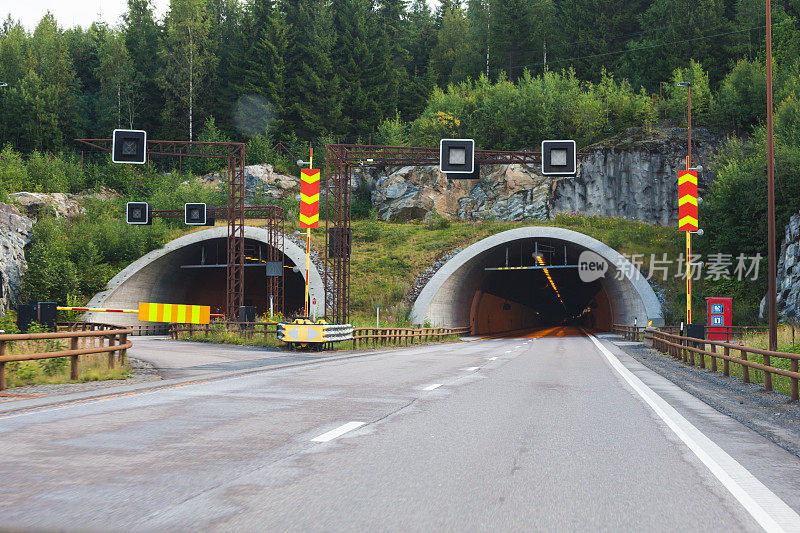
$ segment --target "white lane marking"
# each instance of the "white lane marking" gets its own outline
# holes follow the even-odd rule
[[[487,360],[494,361],[498,359],[498,357],[497,357],[492,357]]]
[[[509,351],[505,351],[504,353],[509,354],[507,353],[511,353],[510,349]]]
[[[588,335],[611,365],[667,425],[707,467],[722,484],[743,506],[748,513],[768,532],[800,531],[800,516],[738,462],[687,420],[670,405],[622,364],[617,357],[604,346],[593,335]]]
[[[337,428],[322,434],[312,439],[312,442],[327,442],[336,438],[365,424],[365,422],[351,421]]]
[[[471,372],[479,369],[481,367],[475,366],[473,367],[468,367],[463,369],[464,371]]]
[[[433,390],[442,386],[441,382],[436,384],[432,384],[422,389],[425,391],[429,391]]]

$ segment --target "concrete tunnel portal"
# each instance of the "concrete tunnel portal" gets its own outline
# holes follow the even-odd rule
[[[191,233],[167,243],[163,248],[153,251],[135,261],[111,280],[105,290],[97,294],[89,303],[88,307],[137,309],[139,302],[209,305],[214,313],[224,313],[226,304],[227,227],[218,227]],[[268,234],[265,229],[245,226],[245,256],[253,258],[247,261],[244,271],[244,304],[255,306],[258,314],[263,315],[269,313],[269,296],[267,292],[266,270],[256,259],[266,257]],[[287,238],[284,243],[284,276],[284,308],[287,314],[294,314],[303,308],[305,251]],[[310,271],[310,293],[317,316],[324,315],[324,293],[321,277],[313,262]],[[110,313],[87,313],[85,320],[123,325],[138,324],[137,315]],[[301,272],[294,272],[291,267],[301,266]]]
[[[574,325],[602,331],[610,330],[614,323],[632,324],[635,318],[642,326],[652,321],[654,325],[663,325],[663,313],[653,290],[642,274],[625,258],[610,247],[586,235],[566,229],[549,227],[527,227],[510,230],[491,236],[464,249],[440,268],[423,288],[412,309],[412,320],[418,324],[428,323],[445,327],[471,326],[473,334],[491,334],[519,330],[562,325]],[[576,266],[582,253],[587,250],[609,265],[603,277],[587,282],[583,281]]]

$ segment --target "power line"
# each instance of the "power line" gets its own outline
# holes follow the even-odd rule
[[[706,35],[688,39],[677,40],[668,42],[616,51],[562,59],[549,61],[550,64],[584,60],[600,57],[616,55],[673,45],[707,39],[742,33],[763,28],[760,26],[720,33],[712,35]],[[531,63],[511,66],[508,70],[514,70],[531,66],[542,66],[542,62]],[[505,70],[501,68],[494,68],[495,72]],[[772,26],[776,26],[788,21],[777,23],[773,23]]]
[[[670,25],[633,32],[613,34],[606,34],[612,37],[608,42],[615,42],[628,37],[643,35],[673,29],[696,26],[722,20],[730,22],[735,22],[736,16],[756,14],[762,13],[761,9],[753,11],[745,11],[737,13],[733,18],[722,16],[713,18],[696,20],[687,23]],[[564,43],[562,44],[557,43],[553,44],[548,44],[548,48],[564,48],[571,47],[574,43]],[[539,52],[539,48],[522,50],[515,53]]]

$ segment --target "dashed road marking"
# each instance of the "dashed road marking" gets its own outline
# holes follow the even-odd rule
[[[312,442],[328,442],[348,432],[365,425],[365,422],[351,421],[339,427],[318,436],[312,439]]]
[[[437,384],[432,384],[427,386],[422,389],[425,391],[430,391],[438,388],[442,386],[442,384],[440,383],[435,383]]]
[[[479,369],[481,367],[475,366],[473,367],[468,367],[463,369],[464,371],[471,372]]]

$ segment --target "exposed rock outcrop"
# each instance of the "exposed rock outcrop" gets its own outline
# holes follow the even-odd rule
[[[579,212],[592,215],[613,216],[622,216],[660,225],[677,225],[677,186],[678,170],[685,168],[687,147],[687,133],[685,129],[675,128],[647,133],[639,128],[632,128],[616,136],[581,150],[588,156],[582,157],[578,175],[574,178],[558,179],[555,184],[550,212]],[[693,132],[693,166],[702,165],[704,169],[700,176],[700,190],[714,178],[710,167],[710,158],[722,139],[699,128]]]
[[[687,148],[687,134],[685,129],[675,128],[647,132],[639,128],[632,128],[616,136],[586,148],[576,178],[550,178],[540,175],[539,170],[518,165],[481,167],[480,180],[449,180],[434,167],[405,167],[398,169],[372,169],[354,174],[354,178],[372,188],[372,202],[382,220],[400,221],[423,218],[433,210],[450,219],[471,220],[489,218],[501,220],[546,219],[560,212],[579,212],[592,215],[622,216],[660,225],[677,225],[677,184],[678,170],[684,168]],[[693,134],[693,164],[705,167],[700,182],[701,191],[714,177],[709,160],[723,139],[698,128]]]
[[[299,186],[299,178],[297,177],[277,173],[272,165],[266,164],[253,165],[245,166],[245,180],[246,196],[251,197],[257,194],[264,194],[276,198],[288,196],[293,193]],[[216,187],[223,186],[227,173],[221,172],[206,175],[200,178],[204,185]]]
[[[35,219],[42,215],[49,214],[59,218],[69,218],[84,213],[85,211],[81,204],[81,197],[77,195],[66,193],[46,193],[19,192],[9,194],[9,198],[20,205],[27,216]]]
[[[404,167],[376,180],[372,200],[382,220],[401,221],[423,219],[434,210],[446,218],[468,220],[492,218],[500,220],[547,219],[551,181],[532,170],[520,165],[486,166],[481,168],[479,180],[450,180],[435,167]]]
[[[777,289],[777,302],[779,314],[784,318],[796,322],[800,316],[800,212],[791,217],[789,224],[785,227],[785,238],[781,247],[777,271],[776,285]],[[765,314],[763,308],[765,304],[765,299],[762,303],[761,315]]]
[[[32,235],[33,220],[21,214],[17,208],[11,205],[0,203],[0,311],[13,307],[16,303],[21,287],[22,277],[27,266],[24,253],[24,248],[30,240]]]

